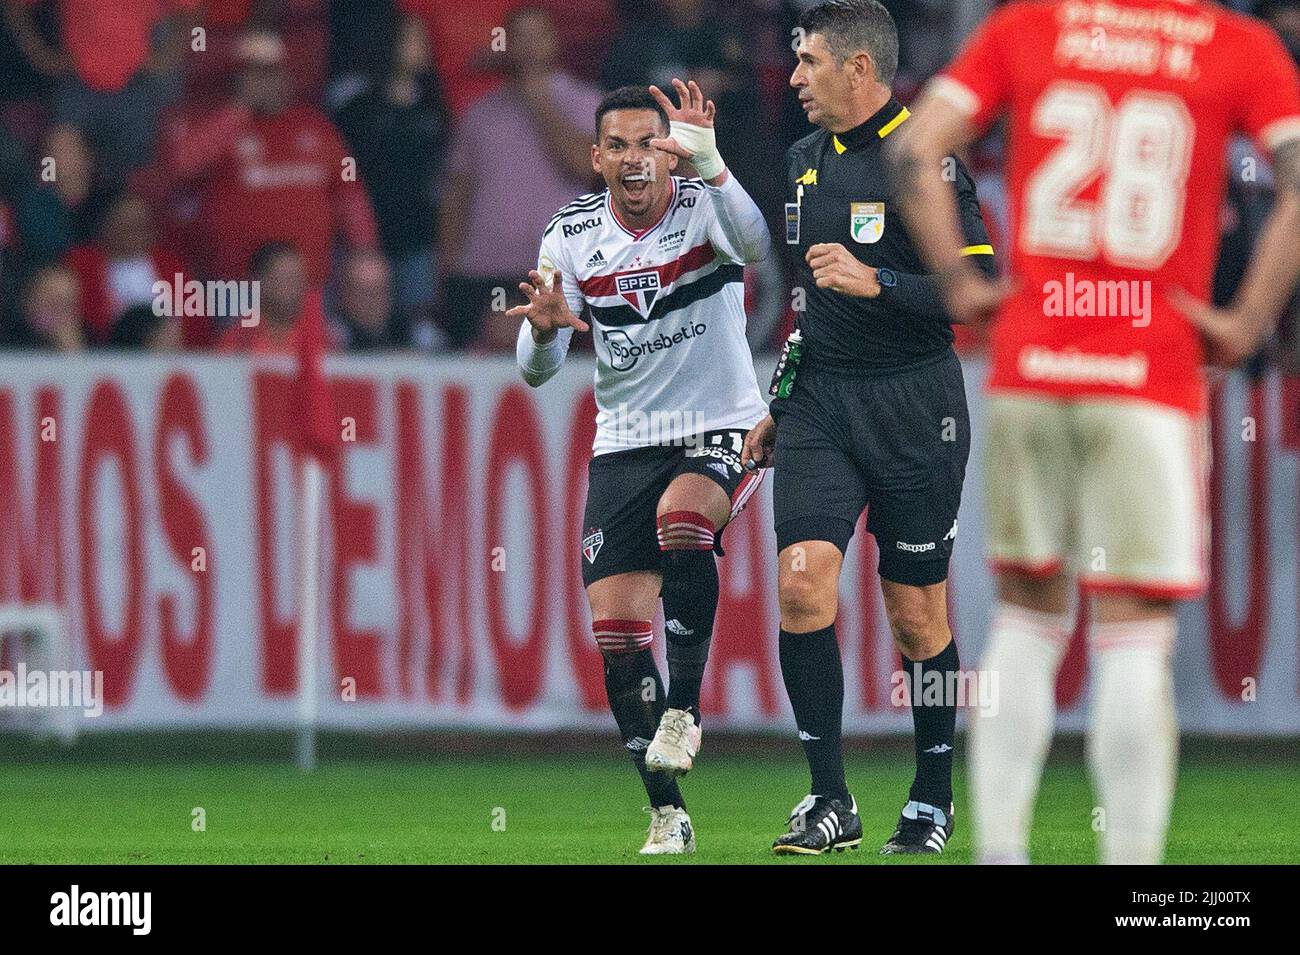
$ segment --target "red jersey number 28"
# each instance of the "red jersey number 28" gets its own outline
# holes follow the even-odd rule
[[[1185,103],[1175,95],[1139,90],[1128,92],[1114,108],[1103,88],[1092,84],[1060,81],[1047,88],[1034,106],[1032,117],[1034,134],[1062,141],[1034,172],[1026,183],[1022,248],[1031,255],[1093,261],[1100,255],[1113,265],[1154,270],[1161,267],[1179,245],[1195,127]],[[1078,198],[1097,179],[1101,179],[1095,202]]]

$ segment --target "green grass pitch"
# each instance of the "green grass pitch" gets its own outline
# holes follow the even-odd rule
[[[848,773],[867,831],[863,849],[816,859],[775,859],[768,850],[789,809],[806,791],[805,769],[797,755],[768,757],[705,753],[683,787],[699,836],[694,859],[643,860],[636,854],[645,832],[644,797],[630,765],[616,752],[518,756],[412,755],[374,759],[347,756],[328,758],[314,774],[303,775],[286,763],[232,758],[118,758],[78,759],[76,751],[53,758],[6,746],[0,753],[0,863],[624,863],[909,864],[875,854],[891,830],[910,778],[910,758],[902,753],[849,756]],[[1182,766],[1168,856],[1169,863],[1241,864],[1300,860],[1300,766],[1275,758],[1249,760],[1191,757]],[[1036,862],[1081,863],[1094,861],[1093,802],[1080,760],[1069,758],[1050,763],[1041,794],[1032,848]],[[964,779],[958,778],[958,831],[939,863],[965,863],[971,859]],[[195,809],[202,809],[207,831],[194,831]],[[1270,822],[1261,826],[1260,810],[1266,806]]]

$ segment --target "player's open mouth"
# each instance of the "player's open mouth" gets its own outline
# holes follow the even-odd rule
[[[634,173],[622,178],[621,183],[625,191],[630,198],[637,199],[644,197],[650,186],[650,179],[643,173]]]

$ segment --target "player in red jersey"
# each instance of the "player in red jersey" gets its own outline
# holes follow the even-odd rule
[[[1203,590],[1206,533],[1203,357],[1238,362],[1264,339],[1296,284],[1300,254],[1300,79],[1281,42],[1264,24],[1198,0],[1055,0],[1012,3],[996,11],[926,90],[912,120],[890,147],[904,214],[933,270],[942,275],[950,311],[958,322],[994,317],[987,445],[989,550],[998,575],[998,603],[981,668],[1000,686],[999,706],[974,714],[971,749],[973,819],[981,861],[1025,861],[1032,807],[1053,726],[1055,676],[1073,626],[1069,597],[1077,578],[1093,599],[1090,761],[1103,812],[1103,861],[1151,864],[1162,857],[1176,770],[1177,733],[1170,677],[1176,603]],[[969,143],[1004,113],[1009,116],[1007,177],[1013,233],[1010,283],[996,287],[968,265],[950,189],[942,180],[943,157]],[[1236,299],[1224,310],[1206,306],[1217,248],[1228,138],[1245,132],[1273,158],[1278,195]]]

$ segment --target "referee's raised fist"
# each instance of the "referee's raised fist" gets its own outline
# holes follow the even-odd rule
[[[805,257],[817,287],[857,297],[876,298],[881,292],[876,269],[861,262],[840,243],[819,243],[810,246]]]

